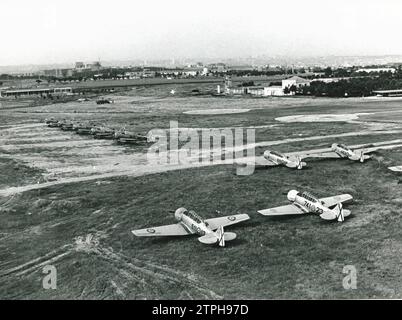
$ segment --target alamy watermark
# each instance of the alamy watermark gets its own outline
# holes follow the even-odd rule
[[[178,121],[170,121],[170,129],[153,129],[147,135],[155,138],[155,143],[148,150],[147,157],[148,163],[155,165],[202,165],[241,163],[236,168],[237,175],[250,175],[254,172],[255,164],[255,129],[249,128],[245,129],[240,127],[219,129],[207,129],[179,128]]]
[[[42,285],[43,289],[47,290],[50,289],[57,289],[57,270],[55,266],[51,265],[45,265],[42,271],[43,274],[47,274],[43,277],[42,281]]]
[[[343,267],[343,271],[342,272],[347,275],[343,278],[343,282],[342,282],[344,290],[357,289],[357,270],[355,266],[351,265],[347,265]]]

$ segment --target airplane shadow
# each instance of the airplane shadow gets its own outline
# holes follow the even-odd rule
[[[196,245],[209,247],[213,247],[218,245],[216,244],[207,245],[200,243],[197,239],[197,235],[189,235],[188,237],[184,236],[180,236],[174,237],[176,236],[168,237],[163,237],[156,239],[149,239],[151,245],[165,245],[171,243],[175,243],[179,244],[190,241],[193,241],[195,246]],[[245,238],[238,235],[237,235],[236,239],[230,241],[226,241],[225,246],[226,247],[235,247],[243,245],[247,243],[248,243],[246,239]]]
[[[191,239],[195,239],[196,240],[197,238],[190,235],[186,236],[163,236],[156,238],[150,238],[149,240],[151,244],[155,244],[158,245],[163,243],[163,244],[175,242],[179,243],[183,241],[187,241]]]
[[[185,242],[192,241],[196,242],[196,244],[204,245],[198,242],[197,238],[201,236],[194,234],[193,235],[183,236],[168,236],[164,237],[164,236],[154,238],[153,236],[147,239],[151,245],[160,245],[164,244],[175,243],[180,244]],[[240,230],[245,227],[256,227],[262,223],[258,221],[248,221],[243,223],[229,226],[225,228],[225,232],[235,232],[236,230]],[[243,235],[237,234],[236,239],[226,242],[226,246],[239,246],[243,244],[247,243],[247,241]]]
[[[225,246],[235,247],[243,245],[248,243],[248,241],[243,237],[244,238],[237,237],[237,238],[231,241],[226,242]]]
[[[260,165],[256,165],[254,168],[256,169],[254,170],[268,170],[269,168],[269,166]]]
[[[302,214],[298,215],[293,215],[275,216],[269,216],[263,217],[268,220],[277,222],[284,221],[297,220],[305,218],[303,219],[305,219],[308,214]]]

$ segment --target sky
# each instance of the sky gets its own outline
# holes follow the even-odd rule
[[[402,0],[338,0],[334,1],[318,0],[242,0],[35,0],[0,0],[0,65],[39,64],[61,63],[78,61],[113,60],[203,58],[232,58],[256,56],[272,56],[379,55],[402,54],[402,42],[399,34],[402,29]]]

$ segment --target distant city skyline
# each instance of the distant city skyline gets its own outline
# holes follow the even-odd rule
[[[310,57],[317,56],[349,56],[402,55],[402,44],[399,40],[399,32],[402,28],[402,2],[397,0],[378,1],[362,0],[341,0],[330,2],[315,0],[296,1],[290,0],[285,2],[252,0],[246,1],[186,1],[182,0],[162,1],[151,0],[145,1],[116,0],[112,2],[103,0],[93,1],[23,0],[17,1],[3,0],[0,6],[0,24],[2,47],[0,54],[0,66],[40,64],[72,63],[76,61],[112,61],[194,59],[236,59],[266,56]]]
[[[133,66],[142,67],[140,66],[166,67],[170,68],[175,67],[183,67],[192,64],[201,63],[207,66],[215,63],[222,62],[229,66],[266,66],[268,65],[272,67],[276,66],[298,67],[341,67],[379,65],[402,64],[402,55],[386,55],[384,56],[322,56],[300,57],[274,56],[276,57],[237,58],[229,59],[225,58],[211,59],[202,58],[198,59],[187,58],[187,59],[171,61],[169,60],[118,60],[100,61],[103,67],[124,67]],[[77,61],[69,62],[49,64],[27,64],[3,66],[0,65],[0,74],[25,74],[34,73],[42,70],[57,69],[69,69],[74,68]],[[91,64],[93,61],[81,61],[85,64]]]

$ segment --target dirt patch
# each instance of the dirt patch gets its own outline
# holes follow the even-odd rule
[[[92,252],[96,252],[100,242],[100,239],[105,236],[105,235],[101,233],[93,234],[90,233],[85,236],[79,236],[74,239],[75,246],[75,250],[77,251],[89,253]]]
[[[356,113],[352,114],[323,114],[301,115],[287,116],[275,118],[275,120],[282,122],[338,122],[336,121],[346,122],[356,120],[358,120],[360,115],[371,115],[371,113]]]
[[[68,212],[72,210],[78,209],[80,206],[80,202],[77,200],[55,200],[41,199],[37,199],[39,200],[34,201],[32,205],[32,209],[36,212],[44,212],[42,213],[51,212],[58,212],[56,213],[64,212]]]
[[[243,113],[248,112],[251,110],[249,109],[207,109],[203,110],[194,110],[186,111],[182,112],[185,114],[196,115],[211,115],[228,114]]]
[[[58,212],[63,211],[70,211],[68,210],[79,208],[80,204],[79,201],[62,200],[58,200],[56,201],[52,201],[52,202],[48,207],[49,210],[54,210]]]

